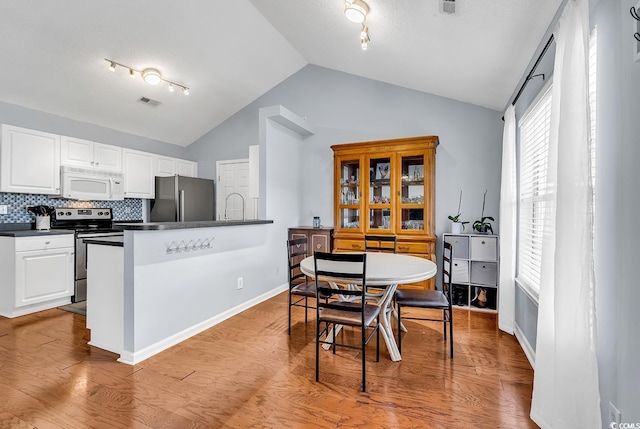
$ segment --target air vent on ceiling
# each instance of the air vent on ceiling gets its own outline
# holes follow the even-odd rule
[[[456,0],[440,0],[440,12],[442,13],[451,14],[455,13],[455,6]]]
[[[139,100],[138,98],[138,102],[151,106],[156,107],[161,104],[159,101],[148,98],[143,96]]]

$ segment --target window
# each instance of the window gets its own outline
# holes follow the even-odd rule
[[[550,86],[539,100],[520,122],[520,149],[519,182],[518,245],[517,265],[518,269],[518,281],[525,286],[539,292],[542,254],[542,237],[545,220],[550,214],[553,192],[547,185],[547,174],[552,92]]]
[[[542,238],[546,222],[554,212],[552,205],[554,190],[547,182],[547,172],[552,93],[550,86],[520,122],[519,202],[518,221],[517,279],[519,283],[536,294],[539,293],[542,255]],[[590,147],[591,155],[591,180],[595,190],[596,156],[596,88],[597,56],[597,31],[595,27],[590,36],[589,45],[589,79],[588,83],[591,133]],[[595,209],[594,202],[591,210]]]

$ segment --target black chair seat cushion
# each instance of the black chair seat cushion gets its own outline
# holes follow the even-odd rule
[[[316,297],[316,288],[315,281],[311,281],[305,282],[304,279],[299,279],[302,281],[291,289],[291,294],[296,295],[309,297],[314,298]],[[321,286],[330,287],[328,283],[321,282]],[[320,298],[324,299],[327,296],[321,292]]]
[[[361,312],[345,311],[328,308],[320,308],[320,316],[319,320],[323,322],[333,323],[352,326],[361,326]],[[379,307],[375,305],[365,304],[364,317],[365,326],[369,326],[378,316],[380,309]],[[338,304],[345,307],[360,308],[361,304],[356,303],[345,302]]]
[[[445,309],[449,307],[448,301],[445,295],[441,291],[433,290],[404,290],[398,289],[395,294],[395,300],[398,305],[425,308],[432,308]]]

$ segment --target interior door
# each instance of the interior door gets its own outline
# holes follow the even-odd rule
[[[227,219],[236,220],[243,220],[243,198],[244,200],[244,219],[250,220],[255,219],[254,200],[249,198],[249,159],[219,161],[217,165],[218,188],[217,189],[217,220],[225,220],[225,208]],[[235,195],[230,195],[235,193],[243,196]]]

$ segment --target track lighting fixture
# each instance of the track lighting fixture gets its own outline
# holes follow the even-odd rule
[[[147,84],[156,85],[162,82],[167,83],[169,92],[174,92],[174,88],[177,87],[181,88],[184,95],[189,95],[189,88],[186,86],[163,78],[160,71],[154,68],[148,68],[140,70],[134,68],[106,58],[105,59],[109,64],[109,71],[115,71],[116,65],[129,70],[129,78],[135,78],[135,73],[138,73]]]

